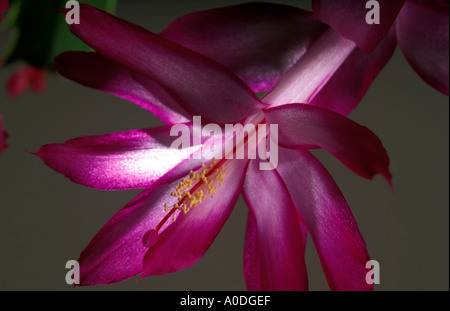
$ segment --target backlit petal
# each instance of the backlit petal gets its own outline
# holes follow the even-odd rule
[[[143,243],[143,237],[148,230],[155,227],[166,214],[164,207],[164,203],[175,204],[174,199],[170,195],[178,181],[166,185],[146,190],[129,203],[112,217],[101,229],[94,237],[84,251],[82,252],[78,261],[80,264],[80,281],[82,286],[86,285],[107,284],[118,282],[136,275],[142,272],[142,261],[147,250]],[[169,223],[161,229],[164,230],[172,223]]]
[[[391,176],[389,170],[389,158],[381,142],[377,136],[367,128],[362,126],[342,115],[333,111],[318,107],[302,104],[289,104],[264,110],[269,123],[274,124],[278,124],[279,145],[288,148],[298,148],[307,149],[320,147],[326,150],[338,159],[350,169],[357,174],[366,178],[371,178],[378,173],[385,177],[388,182],[391,183]]]
[[[388,32],[393,24],[405,1],[406,0],[383,0],[373,1],[351,0],[313,0],[313,10],[316,17],[321,21],[329,25],[343,36],[355,42],[359,48],[366,52],[372,51],[381,41]],[[366,16],[372,17],[372,10],[376,10],[375,6],[379,7],[380,24],[371,24],[366,22]],[[379,4],[371,4],[371,2]]]
[[[283,180],[308,229],[320,258],[321,263],[331,290],[372,290],[374,285],[367,285],[366,276],[368,270],[364,267],[369,259],[365,243],[360,233],[355,220],[348,205],[339,189],[330,175],[320,162],[307,151],[279,148],[279,163],[277,169]]]
[[[393,27],[380,44],[369,54],[365,53],[356,48],[341,65],[327,82],[321,89],[308,103],[309,104],[326,108],[340,113],[346,115],[350,114],[359,103],[375,79],[391,58],[396,48],[396,38],[394,29]]]
[[[167,174],[171,176],[171,180],[187,173],[192,169],[201,165],[201,159],[191,159],[192,153],[200,147],[195,145],[189,148],[177,149],[170,147],[177,137],[170,136],[170,126],[138,130],[94,136],[88,136],[77,138],[58,144],[43,145],[36,154],[51,168],[75,182],[89,187],[106,190],[119,190],[141,188],[146,188],[158,181],[162,182],[168,179],[159,180]],[[190,161],[182,161],[186,159]]]
[[[278,290],[308,290],[308,280],[305,261],[305,250],[306,234],[301,229],[301,221],[287,189],[276,170],[260,170],[258,160],[251,160],[249,166],[243,189],[243,196],[249,208],[248,223],[244,255],[244,273],[248,290],[261,290],[265,291]]]
[[[204,118],[217,123],[232,123],[238,121],[259,109],[259,100],[247,86],[229,70],[210,59],[152,33],[142,28],[85,4],[80,4],[80,24],[70,24],[71,31],[99,53],[116,62],[130,69],[155,80],[175,97],[185,110],[193,115],[198,115]]]
[[[175,20],[161,33],[162,36],[210,58],[230,69],[251,87],[256,92],[268,90],[280,79],[281,75],[301,58],[311,44],[327,27],[314,18],[311,12],[306,11],[290,6],[268,3],[248,3],[238,5],[192,13]]]
[[[135,72],[112,61],[97,53],[81,52],[66,52],[56,57],[55,62],[55,66],[59,73],[69,79],[91,88],[112,94],[130,101],[151,112],[167,124],[184,123],[193,118],[180,106],[175,98],[170,93],[154,80],[149,78],[142,74]]]

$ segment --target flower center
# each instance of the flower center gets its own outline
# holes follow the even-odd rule
[[[175,186],[171,196],[177,199],[174,205],[164,204],[164,211],[167,213],[154,229],[147,231],[143,238],[143,243],[145,247],[149,247],[153,246],[157,243],[159,236],[160,229],[171,219],[174,223],[179,216],[181,211],[186,214],[192,209],[200,205],[209,196],[213,200],[217,190],[224,182],[226,175],[225,170],[234,158],[239,149],[244,148],[249,145],[249,140],[259,136],[256,140],[256,145],[266,137],[266,131],[263,135],[259,135],[256,129],[247,133],[247,135],[235,135],[241,138],[237,141],[232,150],[225,154],[225,158],[219,160],[214,158],[207,166],[202,162],[202,167],[196,172],[191,170],[188,177],[183,179]],[[254,123],[258,124],[264,120],[264,116],[262,112],[252,116],[247,119],[247,123]],[[255,150],[249,150],[249,154],[255,153]]]

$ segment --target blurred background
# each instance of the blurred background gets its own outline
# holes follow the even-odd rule
[[[22,64],[0,69],[0,111],[3,116],[5,129],[10,133],[9,149],[0,155],[0,290],[246,290],[243,275],[243,249],[247,208],[241,197],[234,211],[215,242],[203,258],[192,267],[176,273],[146,278],[138,281],[138,276],[114,285],[83,288],[75,288],[65,283],[66,262],[77,258],[90,240],[109,218],[141,191],[108,192],[85,188],[70,181],[47,167],[36,157],[26,152],[35,152],[43,144],[65,141],[70,138],[156,126],[162,124],[153,115],[124,100],[83,87],[54,74],[48,76],[48,89],[40,95],[30,92],[16,99],[8,98],[5,89],[8,76]],[[315,152],[334,177],[351,207],[372,258],[380,263],[380,284],[375,286],[375,290],[449,290],[449,99],[425,84],[413,71],[398,49],[392,59],[373,84],[358,108],[350,115],[351,119],[368,127],[380,137],[390,156],[394,188],[393,192],[380,175],[371,181],[358,177],[325,152]],[[116,15],[158,33],[172,20],[190,12],[241,3],[245,1],[218,0],[174,1],[117,0]],[[307,250],[307,264],[311,290],[329,290],[313,244],[309,238]],[[12,37],[10,32],[0,32],[0,55],[4,54]],[[310,9],[310,1],[272,1]]]

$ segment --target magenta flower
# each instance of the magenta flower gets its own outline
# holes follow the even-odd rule
[[[34,66],[30,65],[25,65],[25,66],[17,70],[9,77],[7,85],[7,89],[9,97],[18,97],[25,93],[29,88],[35,92],[40,93],[45,90],[47,85],[46,76],[44,69],[38,68]]]
[[[380,14],[380,24],[367,24],[365,18],[368,11],[365,6],[366,1],[352,0],[342,1],[320,0],[313,0],[314,13],[318,19],[328,24],[343,36],[354,41],[363,51],[370,52],[376,47],[388,32],[392,25],[394,25],[399,45],[405,57],[412,67],[422,79],[434,88],[449,96],[449,0],[379,0]]]
[[[230,214],[241,191],[249,208],[244,260],[245,279],[249,290],[307,290],[308,284],[304,255],[307,231],[311,234],[331,290],[372,290],[365,280],[365,265],[369,258],[365,244],[350,210],[339,189],[326,169],[307,149],[324,148],[358,175],[369,178],[380,172],[390,183],[389,159],[379,139],[368,129],[331,110],[309,104],[294,104],[289,98],[310,98],[347,58],[354,48],[353,43],[328,29],[308,51],[309,57],[302,57],[268,94],[260,100],[245,83],[229,70],[208,58],[132,24],[87,5],[81,5],[81,22],[71,26],[71,31],[97,52],[66,52],[57,57],[56,66],[61,74],[84,85],[128,99],[161,118],[168,126],[72,139],[64,143],[41,146],[37,154],[48,166],[79,184],[103,190],[120,190],[141,188],[146,189],[110,219],[91,241],[79,258],[82,285],[111,284],[139,274],[143,277],[168,273],[189,267],[199,260],[211,245]],[[169,135],[173,124],[184,123],[193,133],[192,119],[194,115],[218,124],[257,124],[278,125],[278,164],[274,170],[259,170],[260,159],[197,159],[191,156],[203,148],[210,148],[211,138],[204,137],[190,148],[174,149],[170,147],[175,138]],[[236,145],[248,145],[253,135],[258,137],[258,147],[263,146],[272,134],[261,137],[259,130],[237,140]],[[333,46],[333,57],[323,58],[328,46]]]

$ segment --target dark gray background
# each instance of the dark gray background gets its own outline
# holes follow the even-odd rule
[[[37,158],[25,151],[35,151],[43,144],[63,141],[75,137],[149,127],[161,124],[155,117],[134,105],[123,100],[82,87],[55,75],[49,76],[47,91],[40,95],[28,93],[18,99],[9,99],[3,87],[14,66],[0,71],[0,107],[6,128],[11,134],[9,141],[11,148],[0,156],[0,290],[244,290],[242,259],[246,217],[246,206],[241,199],[214,244],[202,259],[192,267],[173,274],[146,278],[138,282],[136,277],[115,285],[75,289],[65,283],[65,262],[76,259],[92,237],[112,215],[135,196],[140,191],[104,192],[79,186],[49,169]],[[382,140],[390,155],[395,191],[391,189],[379,175],[372,182],[358,177],[325,152],[317,153],[335,178],[349,203],[368,246],[369,254],[381,264],[381,284],[375,286],[376,290],[449,290],[449,284],[449,174],[449,109],[448,98],[429,87],[415,75],[398,49],[392,60],[375,82],[360,105],[350,117],[374,131]],[[166,1],[155,3],[151,1],[118,0],[117,15],[156,32],[161,31],[171,20],[193,11],[239,3],[243,1]],[[311,290],[328,290],[313,244],[308,240],[307,261]],[[309,8],[309,1],[275,1]],[[0,54],[5,51],[8,34],[2,33],[0,37]]]

